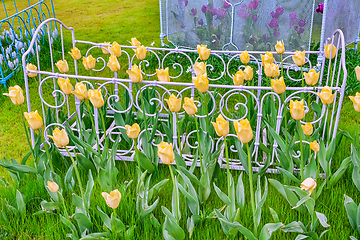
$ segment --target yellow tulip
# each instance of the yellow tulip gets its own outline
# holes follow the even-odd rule
[[[141,82],[143,79],[141,71],[137,65],[135,64],[134,64],[131,69],[126,71],[130,77],[130,79],[133,81],[131,82],[137,83]]]
[[[298,101],[297,99],[296,101],[290,100],[290,111],[292,118],[296,120],[300,120],[304,118],[305,116],[304,104],[304,100]]]
[[[165,99],[165,100],[167,103],[171,112],[179,112],[179,111],[181,108],[181,98],[178,98],[173,94],[172,93],[169,99]]]
[[[314,190],[317,185],[315,179],[310,178],[306,178],[301,184],[301,190],[308,191],[309,189],[309,194],[310,196],[313,190]]]
[[[164,69],[156,69],[158,80],[161,82],[170,82],[169,72],[169,68],[168,67]]]
[[[15,87],[9,87],[9,93],[3,93],[3,95],[10,97],[11,101],[16,105],[21,105],[24,101],[23,90],[17,85],[13,86]]]
[[[278,94],[283,94],[281,93],[285,92],[286,88],[285,81],[284,83],[284,79],[285,78],[281,77],[278,79],[271,79],[271,86],[274,91]]]
[[[246,66],[243,72],[244,72],[244,79],[247,81],[251,81],[253,78],[253,68],[249,66]]]
[[[311,142],[310,141],[310,146],[311,150],[315,151],[313,152],[318,152],[320,148],[318,143],[315,141]]]
[[[202,60],[207,60],[209,58],[211,50],[206,47],[208,46],[204,45],[197,45],[197,51],[199,54],[199,58]]]
[[[104,105],[104,101],[103,97],[101,93],[98,89],[94,90],[90,90],[92,89],[88,90],[88,95],[89,99],[95,108],[100,108]]]
[[[60,60],[55,64],[61,73],[63,73],[63,74],[68,72],[69,70],[69,68],[66,60]]]
[[[90,70],[95,68],[96,59],[92,57],[92,55],[87,56],[89,57],[83,57],[83,64],[86,70]]]
[[[127,130],[127,136],[132,139],[134,139],[138,138],[138,136],[140,132],[140,126],[136,123],[135,122],[132,126],[129,125],[125,125],[125,127]]]
[[[56,182],[47,181],[47,187],[50,191],[54,193],[58,192],[59,188],[59,187]]]
[[[53,136],[49,135],[47,136],[50,137],[52,139],[57,147],[60,148],[66,147],[69,143],[69,139],[67,134],[65,130],[66,129],[62,129],[61,131],[57,128],[56,127],[54,131],[53,129]]]
[[[135,38],[131,38],[131,45],[137,47],[141,46],[141,43]],[[133,49],[134,51],[136,50],[134,49]]]
[[[238,138],[242,143],[246,143],[250,142],[253,138],[253,132],[251,128],[251,126],[247,118],[242,120],[233,122],[235,130],[237,134]]]
[[[355,67],[356,77],[359,82],[360,80],[360,66],[356,66],[358,67]]]
[[[107,46],[102,46],[101,49],[104,55],[105,54],[107,54],[105,55],[110,54],[110,49],[109,48],[111,47]],[[110,45],[110,42],[104,42],[104,45]]]
[[[228,123],[220,113],[219,115],[216,119],[216,122],[211,122],[213,125],[218,136],[224,136],[224,137],[228,135],[229,133],[229,121]]]
[[[265,54],[266,55],[262,55],[261,53],[262,63],[263,66],[267,63],[271,64],[272,62],[273,64],[274,58],[272,53],[267,51]]]
[[[233,80],[234,85],[239,86],[244,84],[245,75],[243,71],[241,70],[240,70],[234,75]]]
[[[275,46],[276,52],[279,54],[283,54],[285,51],[284,43],[282,39],[281,41],[277,41],[277,44]]]
[[[198,90],[199,92],[204,93],[208,90],[209,86],[209,81],[207,77],[207,74],[202,74],[204,75],[200,75],[196,77],[193,77],[193,80],[194,84]]]
[[[292,58],[294,62],[297,66],[301,66],[305,64],[305,50],[303,51],[296,51],[294,55],[293,54]]]
[[[41,117],[36,110],[35,112],[29,112],[31,113],[24,112],[24,115],[29,125],[33,130],[37,130],[41,128],[43,126],[43,122]]]
[[[308,122],[309,123],[304,124],[306,125],[301,125],[301,126],[303,130],[305,135],[310,136],[313,132],[313,128],[312,124]]]
[[[305,81],[309,86],[313,86],[316,85],[319,79],[320,72],[316,72],[315,69],[311,69],[307,74],[305,71],[304,75],[305,77]]]
[[[69,95],[72,93],[73,87],[70,82],[69,78],[63,79],[65,78],[58,78],[58,81],[57,82],[61,89],[64,93],[64,94]]]
[[[360,93],[358,92],[357,91],[356,96],[349,96],[350,100],[353,102],[354,109],[355,111],[360,112]]]
[[[194,102],[194,100],[191,96],[191,98],[186,97],[185,96],[184,101],[183,107],[187,114],[190,115],[195,115],[197,112],[197,108]]]
[[[202,62],[196,62],[193,67],[196,77],[197,76],[204,74],[206,74],[206,63]]]
[[[242,63],[245,64],[249,63],[250,59],[250,55],[248,53],[246,49],[245,51],[240,53],[239,56]]]
[[[336,49],[335,45],[332,44],[328,44],[324,46],[325,56],[328,59],[330,59],[330,53],[331,55],[331,59],[334,58],[337,52],[337,47]]]
[[[115,41],[114,41],[111,46],[110,48],[109,46],[109,48],[111,55],[114,55],[116,57],[120,57],[121,55],[121,46]]]
[[[330,87],[326,86],[320,91],[322,92],[316,94],[321,98],[322,103],[327,105],[332,103],[334,99],[335,95],[336,94],[332,94],[332,91]]]
[[[275,78],[279,76],[280,74],[278,65],[277,65],[273,63],[269,64],[271,63],[266,63],[264,69],[265,74],[267,77],[271,77]]]
[[[27,63],[27,67],[26,68],[27,70],[31,70],[36,71],[37,69],[38,68],[34,65],[30,63]],[[36,77],[37,75],[37,73],[28,73],[28,76],[31,77]]]
[[[88,98],[88,94],[87,89],[85,85],[86,84],[84,84],[80,82],[79,82],[77,83],[76,83],[75,87],[75,91],[72,91],[73,94],[81,101],[87,98]]]
[[[107,192],[102,192],[102,195],[106,202],[106,203],[110,208],[115,209],[117,208],[120,202],[121,198],[121,193],[120,193],[117,188],[116,190],[111,191],[110,194],[106,193]]]
[[[157,147],[158,147],[158,155],[160,158],[163,164],[165,164],[169,165],[170,163],[174,162],[175,158],[175,155],[174,155],[172,143],[168,144],[170,143],[165,142],[161,142]]]
[[[76,47],[75,46],[72,50],[71,48],[71,52],[68,52],[72,57],[74,60],[79,60],[81,58],[81,54],[80,50]]]
[[[112,72],[116,72],[120,70],[120,65],[116,57],[117,56],[111,55],[109,58],[109,60],[107,64],[107,65],[110,69]]]
[[[135,51],[135,53],[138,59],[141,60],[145,59],[147,51],[145,47],[143,45],[138,47],[137,47]]]

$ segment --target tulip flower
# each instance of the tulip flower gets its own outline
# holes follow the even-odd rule
[[[131,38],[131,45],[134,46],[138,47],[142,45],[141,44],[136,38]],[[133,49],[134,51],[136,50],[134,49]]]
[[[81,54],[80,50],[76,47],[75,46],[72,50],[71,48],[71,52],[68,52],[72,57],[74,60],[79,60],[81,58]]]
[[[198,90],[199,92],[204,93],[208,90],[209,86],[209,81],[207,77],[207,74],[202,74],[204,75],[200,75],[196,77],[193,77],[193,80],[194,84]]]
[[[240,70],[234,75],[233,80],[234,85],[239,86],[244,84],[245,75],[243,71],[241,70]]]
[[[83,64],[86,70],[90,70],[95,68],[96,59],[92,57],[92,55],[87,56],[89,57],[83,57]]]
[[[354,109],[355,111],[360,112],[360,93],[358,92],[357,91],[356,96],[349,96],[350,100],[353,102]]]
[[[316,69],[312,69],[307,73],[305,71],[304,75],[305,77],[305,81],[309,86],[313,86],[316,85],[319,79],[320,72],[317,73],[315,70]]]
[[[174,155],[172,143],[168,144],[170,143],[165,142],[161,142],[157,147],[158,147],[158,155],[163,163],[168,165],[173,162],[174,162],[175,158],[175,155]]]
[[[358,67],[355,67],[356,77],[359,82],[360,80],[360,66],[356,66]]]
[[[202,60],[206,60],[208,59],[210,55],[210,51],[212,50],[208,49],[206,45],[197,45],[197,51],[199,54],[199,58]]]
[[[107,65],[110,69],[112,72],[116,72],[120,70],[120,65],[115,55],[111,55],[109,58],[109,60],[107,64]]]
[[[137,47],[135,51],[135,53],[138,59],[141,60],[145,59],[147,51],[145,47],[143,45],[138,47]]]
[[[332,44],[328,44],[324,46],[325,56],[328,59],[330,59],[330,53],[331,55],[331,59],[334,58],[337,52],[337,47],[336,49],[335,45]]]
[[[88,95],[89,99],[95,108],[100,108],[104,105],[104,101],[103,97],[101,93],[98,89],[94,90],[90,90],[92,89],[88,90]]]
[[[235,130],[237,134],[239,140],[244,144],[250,142],[253,138],[253,132],[251,128],[251,126],[247,118],[242,120],[233,122]]]
[[[102,195],[106,202],[106,203],[110,208],[115,209],[117,208],[120,202],[121,198],[121,193],[120,193],[117,188],[116,190],[111,191],[110,194],[105,192],[102,192]]]
[[[196,106],[194,102],[194,100],[191,96],[191,98],[186,97],[185,96],[184,101],[183,107],[187,114],[190,115],[195,115],[197,112],[198,111]]]
[[[304,104],[304,100],[298,101],[297,99],[296,101],[290,100],[290,111],[292,118],[296,120],[300,120],[304,118],[305,116]]]
[[[137,65],[135,64],[134,64],[131,69],[126,71],[130,77],[130,79],[133,81],[131,82],[137,83],[141,82],[143,79],[141,71]]]
[[[296,51],[294,55],[293,54],[292,58],[294,62],[297,66],[303,66],[305,63],[305,50],[303,51]]]
[[[127,130],[127,136],[132,139],[137,139],[141,129],[140,130],[140,126],[136,123],[135,122],[132,126],[128,125],[125,125],[125,127]]]
[[[35,112],[29,112],[31,113],[24,112],[24,115],[29,125],[33,130],[37,130],[41,128],[43,125],[43,121],[41,117],[36,110]]]
[[[172,93],[169,99],[165,99],[165,100],[167,103],[171,112],[179,112],[179,111],[181,108],[181,98],[178,98],[173,94]]]
[[[38,68],[34,65],[30,63],[27,63],[27,67],[26,68],[27,70],[31,70],[36,71],[37,69]],[[37,75],[37,73],[28,73],[28,76],[31,77],[36,77]]]
[[[301,125],[301,126],[303,130],[305,135],[310,136],[313,132],[313,127],[311,123],[309,122],[304,125]]]
[[[322,103],[327,105],[332,103],[334,99],[335,95],[336,94],[332,94],[332,91],[330,87],[326,86],[320,91],[322,92],[316,94],[321,98]]]
[[[111,47],[106,46],[102,46],[101,49],[104,55],[105,54],[107,54],[105,55],[110,54],[110,50],[108,49]],[[104,45],[110,45],[110,42],[104,42]]]
[[[75,87],[75,91],[72,91],[73,94],[81,101],[88,98],[88,92],[86,87],[85,84],[84,84],[80,82],[77,83],[76,83]]]
[[[57,147],[60,148],[66,147],[69,143],[69,139],[67,134],[65,130],[66,129],[62,129],[61,131],[57,128],[56,127],[54,131],[53,129],[53,136],[49,135],[47,136],[50,137],[52,139]]]
[[[114,55],[116,57],[120,57],[121,55],[121,46],[115,41],[114,41],[111,46],[110,48],[109,46],[109,48],[111,55]]]
[[[310,141],[310,146],[311,150],[315,151],[313,152],[318,152],[320,149],[319,144],[315,141],[311,142]]]
[[[250,55],[248,53],[246,49],[245,51],[240,53],[239,56],[242,63],[245,64],[249,63],[250,59]]]
[[[281,93],[285,92],[286,88],[285,81],[284,83],[284,79],[285,78],[281,77],[278,79],[271,79],[271,86],[274,91],[278,94],[283,94]]]
[[[271,63],[265,63],[264,71],[266,76],[269,77],[273,77],[275,78],[279,76],[280,74],[278,65],[277,65],[273,63],[269,64]]]
[[[315,188],[317,184],[316,183],[315,179],[310,178],[306,178],[301,184],[301,190],[308,191],[309,189],[309,194],[310,196],[312,192]]]
[[[169,68],[168,67],[164,69],[156,69],[158,80],[161,82],[170,82],[169,72]]]
[[[69,78],[63,79],[65,78],[58,78],[58,81],[57,82],[61,89],[64,94],[69,95],[72,93],[73,87],[70,82]]]
[[[3,93],[3,95],[10,97],[11,101],[16,105],[21,105],[24,101],[23,90],[17,85],[13,86],[15,87],[9,87],[9,93]]]
[[[202,62],[196,62],[193,67],[196,77],[197,76],[201,75],[206,74],[206,63]]]
[[[68,72],[69,70],[69,68],[66,60],[60,60],[55,64],[61,73],[63,73],[63,74]]]
[[[220,113],[219,115],[216,119],[216,122],[211,122],[213,125],[217,134],[217,135],[221,137],[221,136],[226,137],[229,133],[229,121],[228,123]]]
[[[276,52],[279,54],[283,54],[285,51],[284,43],[282,39],[281,41],[277,41],[277,44],[275,46]]]
[[[47,188],[53,193],[54,193],[58,192],[59,188],[59,187],[56,182],[47,181]]]
[[[263,66],[267,63],[271,64],[272,62],[273,64],[274,58],[272,53],[267,51],[265,54],[266,55],[262,55],[261,53],[262,63]]]
[[[244,79],[247,81],[251,81],[253,78],[253,68],[249,66],[246,66],[243,72],[244,72]]]

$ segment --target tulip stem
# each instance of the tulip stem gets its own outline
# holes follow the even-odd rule
[[[317,153],[314,152],[314,154],[316,154],[317,164],[317,169],[316,178],[320,177],[319,176],[320,166],[319,161],[319,157]],[[311,152],[311,149],[310,150]]]
[[[229,157],[227,145],[227,141],[226,136],[224,136],[225,148],[226,159],[227,165],[227,175],[228,189],[228,193],[230,197],[230,187],[231,189],[230,182],[230,176],[229,161]]]
[[[35,153],[31,143],[30,140],[27,127],[26,127],[24,114],[23,114],[21,105],[19,105],[20,115],[21,115],[24,129],[28,144],[33,156],[35,164],[36,166],[36,164],[37,156],[36,158]]]
[[[302,88],[304,88],[304,83],[303,70],[303,66],[301,66],[301,70],[302,84]],[[304,94],[302,91],[302,99],[304,99]]]
[[[300,144],[300,150],[301,154],[300,159],[301,163],[300,161],[300,171],[301,181],[303,181],[304,180],[303,173],[304,164],[303,159],[303,144],[302,139],[301,124],[299,119],[298,121],[298,128],[299,132]]]
[[[51,157],[50,156],[50,155],[47,144],[46,143],[45,139],[41,131],[40,130],[39,128],[39,133],[41,137],[42,141],[44,145],[44,146],[48,159],[51,170],[54,172],[54,169]]]
[[[104,132],[105,143],[108,148],[108,143],[106,131],[106,125],[104,117],[104,115],[101,108],[99,108],[100,113],[102,120],[103,124]],[[104,148],[105,150],[105,145]],[[114,165],[115,167],[115,164]]]
[[[139,153],[139,149],[137,147],[138,143],[138,139],[136,137],[135,142],[135,146],[134,147],[137,157],[138,167],[140,172],[141,172],[140,159]]]
[[[113,209],[113,215],[115,219],[117,217],[116,213],[116,209],[117,208]]]
[[[285,126],[285,135],[286,145],[286,149],[288,149],[288,136],[287,117],[286,111],[287,109],[285,104],[284,95],[286,93],[282,93],[284,94],[281,94],[281,98],[283,102],[284,106],[284,118],[285,122],[284,120]]]
[[[73,158],[66,145],[65,148],[73,164],[75,170],[76,176],[78,181],[81,194],[81,195],[83,199],[84,195],[81,181],[79,172],[74,159]]]
[[[252,174],[253,172],[251,162],[251,155],[249,147],[249,143],[246,143],[248,159],[249,171],[249,183],[250,187],[251,201],[252,211],[253,215],[254,231],[255,236],[257,236],[257,229],[255,215],[255,203],[254,196],[253,183]]]
[[[281,55],[281,75],[283,78],[283,54],[279,54]]]
[[[90,119],[92,123],[93,131],[96,131],[94,120],[92,114],[90,107],[89,102],[85,100],[87,108],[89,113]],[[97,142],[97,150],[100,151],[99,142],[99,137],[97,133],[95,133]]]
[[[311,154],[311,150],[310,145],[311,137],[309,134],[308,138],[309,144],[309,159],[310,161]]]
[[[173,183],[173,189],[175,196],[175,205],[176,219],[177,223],[179,221],[178,210],[178,199],[176,185],[175,179],[172,169],[171,164],[168,164],[171,176]],[[174,212],[174,209],[173,210]]]
[[[64,199],[61,193],[58,191],[58,194],[60,197],[63,205],[65,216],[68,217],[68,213],[66,208]]]
[[[176,115],[177,134],[178,133],[177,135],[178,141],[178,146],[180,157],[182,157],[181,145],[180,130],[179,125],[179,121],[178,114],[177,113],[173,113]]]
[[[201,153],[202,155],[201,148],[201,144],[200,139],[199,128],[197,120],[196,115],[194,115],[195,124],[197,133],[198,143],[199,154],[200,162],[201,168],[200,166],[201,174],[202,176],[204,173],[204,169],[203,169],[204,167],[202,162],[202,158]],[[197,162],[197,159],[196,160]]]
[[[142,109],[144,117],[145,130],[147,138],[147,141],[151,140],[150,139],[148,131],[147,119],[146,117],[145,106],[143,96],[141,89],[141,88],[138,87],[138,83],[135,83],[138,89],[139,89],[141,101]]]
[[[205,120],[206,126],[206,131],[209,132],[209,120],[208,111],[207,98],[206,91],[204,94],[204,103],[203,101],[204,112],[206,116],[206,122]]]

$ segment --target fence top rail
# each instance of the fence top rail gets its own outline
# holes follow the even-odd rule
[[[7,17],[7,18],[0,20],[0,22],[5,22],[10,19],[19,15],[22,13],[23,13],[31,9],[40,4],[44,3],[45,0],[39,0],[39,2],[37,2],[34,4],[33,4],[30,6],[12,15]]]

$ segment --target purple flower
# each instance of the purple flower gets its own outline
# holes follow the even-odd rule
[[[188,0],[185,0],[185,8],[188,4]]]
[[[279,6],[279,8],[278,6],[275,12],[277,12],[275,14],[275,18],[279,18],[284,12],[284,8]]]
[[[318,4],[318,6],[315,11],[318,13],[323,13],[324,5],[324,3],[322,2]]]
[[[305,18],[304,20],[299,20],[299,22],[298,22],[300,27],[301,27],[305,26],[306,22]]]
[[[183,24],[182,23],[181,28],[185,28],[185,25]]]
[[[298,36],[299,35],[305,31],[305,29],[300,27],[297,31]]]
[[[218,39],[220,39],[222,34],[217,34],[219,35],[216,35]]]
[[[200,19],[198,22],[199,25],[203,25],[204,24],[203,19]]]
[[[188,1],[186,0],[178,0],[178,4],[180,8],[183,8],[187,6]]]
[[[271,28],[276,28],[278,26],[278,22],[276,18],[273,18],[270,22],[269,24],[268,22],[268,26]]]
[[[211,14],[214,15],[212,16],[217,15],[218,9],[214,8],[212,9],[211,10]]]
[[[224,3],[223,7],[226,9],[230,7],[231,5],[227,2],[230,2],[230,0],[225,0]]]
[[[297,25],[293,27],[295,28],[294,29],[297,31],[299,27]]]
[[[239,9],[238,12],[239,17],[242,17],[240,18],[245,19],[251,15],[251,12],[247,13],[249,12],[247,12],[248,8],[247,4],[241,4]]]
[[[290,21],[290,25],[292,26],[296,24],[296,20],[298,17],[296,14],[296,12],[293,12],[289,14]]]
[[[263,35],[263,40],[266,41],[268,40],[268,36],[267,38],[266,34]]]
[[[212,4],[207,4],[209,5],[203,5],[201,9],[201,11],[205,14],[207,13],[205,12],[210,12],[210,14],[213,8]]]
[[[274,29],[274,36],[276,37],[280,36],[280,32],[279,31]]]
[[[258,18],[256,14],[255,14],[253,18],[253,21],[256,22]]]
[[[249,6],[250,11],[255,10],[258,6],[258,0],[252,0],[254,1],[250,1]]]
[[[191,10],[191,15],[195,16],[197,13],[197,9],[193,8]]]
[[[276,14],[274,11],[269,14],[273,17],[271,18],[275,18],[275,14]]]
[[[217,19],[223,19],[224,18],[227,11],[223,9],[219,8],[217,11],[216,16],[217,14]]]

